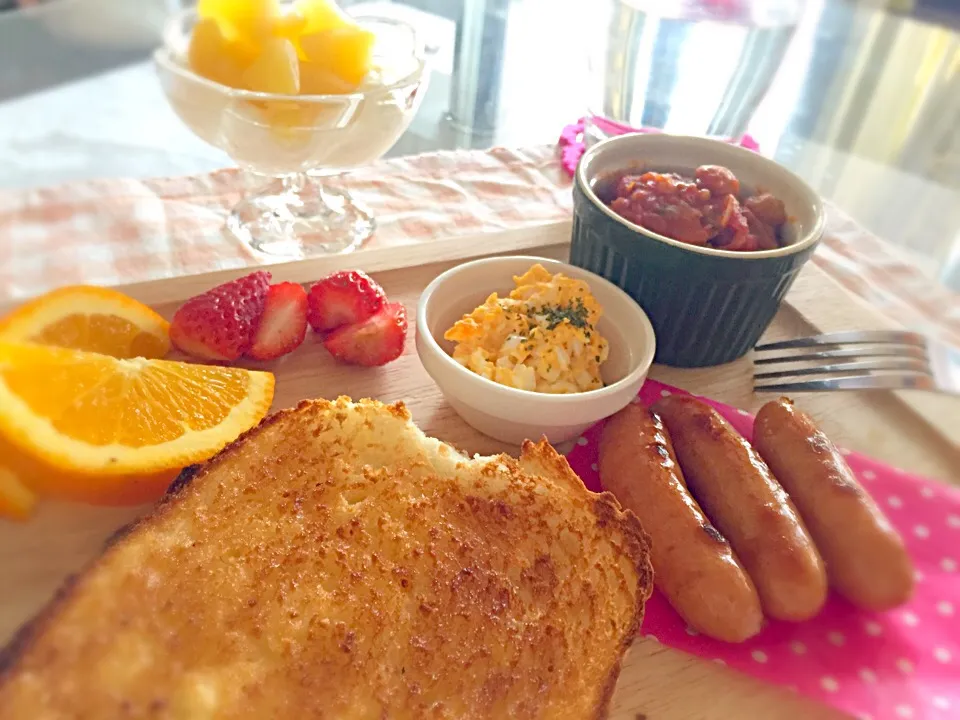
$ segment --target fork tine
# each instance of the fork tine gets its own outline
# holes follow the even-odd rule
[[[754,364],[760,364],[787,363],[826,359],[843,358],[879,358],[883,357],[902,358],[913,358],[921,361],[926,360],[926,350],[918,347],[881,346],[877,347],[869,347],[839,348],[827,350],[822,350],[800,355],[781,355],[769,357],[754,357]]]
[[[854,376],[796,382],[778,383],[762,385],[755,385],[754,390],[758,392],[783,392],[788,393],[845,390],[867,390],[880,389],[889,390],[902,389],[935,390],[936,387],[931,377],[924,375],[869,375],[867,376]]]
[[[862,344],[872,343],[881,344],[891,344],[926,347],[926,337],[917,333],[901,331],[844,331],[817,335],[809,337],[774,342],[757,345],[754,350],[761,351],[795,348],[801,348],[822,345],[832,345],[845,343]]]
[[[831,374],[855,371],[859,374],[867,374],[867,371],[911,371],[931,375],[928,365],[922,360],[910,358],[889,358],[872,360],[854,361],[775,371],[755,373],[753,378],[758,379],[780,378],[797,376]]]

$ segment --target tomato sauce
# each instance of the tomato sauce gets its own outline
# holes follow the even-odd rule
[[[784,203],[767,192],[740,199],[740,182],[728,168],[715,165],[705,165],[697,168],[692,178],[673,173],[647,172],[621,175],[603,200],[621,217],[654,232],[688,244],[735,251],[750,251],[774,249],[786,244],[781,231],[787,219]]]

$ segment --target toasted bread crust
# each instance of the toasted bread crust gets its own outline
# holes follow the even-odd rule
[[[0,651],[0,691],[4,687],[16,659],[21,656],[63,605],[77,592],[79,583],[85,574],[104,560],[112,547],[131,534],[135,529],[156,520],[180,491],[214,463],[231,454],[249,438],[253,438],[264,429],[303,407],[311,401],[302,401],[296,408],[280,410],[267,416],[257,425],[244,432],[207,462],[184,468],[171,484],[163,497],[151,512],[119,528],[105,541],[102,554],[79,572],[68,577],[47,604],[40,610],[36,616],[23,625]]]
[[[623,524],[625,535],[628,539],[631,557],[640,558],[636,565],[639,587],[643,588],[642,601],[638,606],[630,628],[630,632],[624,635],[619,656],[611,669],[603,686],[599,703],[594,717],[598,720],[606,717],[622,666],[623,658],[641,627],[644,615],[644,604],[652,593],[654,585],[654,573],[649,559],[650,545],[650,538],[643,529],[636,515],[629,511],[623,509],[616,497],[611,492],[602,492],[595,501],[595,508],[598,519],[601,523],[610,523]]]
[[[456,481],[461,489],[452,497],[449,482],[436,485],[443,497],[450,496],[440,504],[455,514],[440,515],[456,525],[463,523],[462,533],[511,532],[515,518],[537,516],[528,514],[536,509],[589,533],[581,540],[609,555],[608,563],[617,558],[627,561],[625,565],[612,568],[611,574],[593,578],[605,586],[590,591],[605,593],[604,598],[615,603],[596,607],[602,612],[611,613],[609,620],[619,628],[603,658],[608,660],[594,678],[582,678],[578,668],[568,668],[566,664],[582,662],[583,658],[559,655],[557,660],[562,666],[548,668],[550,672],[569,672],[578,680],[589,684],[566,689],[560,681],[549,685],[550,676],[541,670],[533,675],[504,679],[496,663],[489,665],[490,676],[481,687],[467,686],[467,690],[488,704],[486,711],[472,707],[470,717],[495,717],[498,707],[509,700],[513,709],[521,708],[532,711],[530,717],[604,717],[613,693],[623,657],[642,621],[644,603],[652,590],[652,572],[648,557],[649,541],[634,514],[624,511],[609,492],[598,495],[588,492],[563,457],[558,455],[546,441],[537,443],[526,442],[519,461],[507,456],[469,460],[443,444],[429,446],[439,473],[452,472],[445,464],[451,462],[457,473],[464,471],[467,479]],[[23,703],[35,700],[42,704],[34,708],[36,718],[63,717],[58,708],[62,711],[77,699],[48,686],[37,695],[25,679],[57,680],[65,670],[55,656],[49,662],[43,657],[51,640],[50,636],[77,621],[64,617],[81,612],[76,609],[89,595],[98,593],[95,584],[112,580],[120,573],[128,571],[123,564],[123,554],[142,549],[145,565],[155,564],[160,571],[169,570],[162,561],[155,559],[150,543],[156,537],[165,538],[164,528],[172,519],[181,524],[191,522],[191,518],[184,518],[186,510],[204,512],[217,509],[216,505],[198,503],[198,496],[204,493],[220,501],[226,482],[235,482],[237,465],[249,464],[261,444],[265,446],[264,457],[271,457],[267,434],[293,425],[302,434],[311,428],[309,421],[321,416],[340,419],[357,412],[367,413],[364,428],[391,424],[383,418],[391,418],[403,425],[409,425],[409,414],[402,404],[388,406],[370,401],[351,402],[345,397],[333,403],[322,401],[305,401],[295,408],[278,412],[265,419],[258,427],[247,432],[205,464],[185,469],[153,512],[120,530],[108,541],[103,555],[82,572],[68,580],[53,599],[35,619],[21,629],[0,655],[0,719],[13,718],[25,707]],[[534,577],[540,568],[540,560],[530,568],[529,582],[521,580],[514,590],[537,593],[538,583],[545,578],[555,584],[557,573],[564,570],[568,561],[572,569],[583,565],[579,558],[560,554],[544,556],[543,578]],[[124,708],[146,710],[146,717],[176,716],[170,697],[174,689],[161,687],[153,693],[159,698],[141,707],[135,693],[140,692],[139,679],[133,679],[129,697],[123,696]],[[398,695],[393,677],[393,690],[377,690],[388,700],[380,709],[389,716],[413,717],[420,713],[416,695]],[[475,564],[497,560],[483,549],[474,548],[463,558],[464,568],[475,567],[466,577],[466,583],[497,577]],[[488,631],[497,633],[504,612],[510,618],[512,609],[509,598],[505,607],[493,605],[493,609],[475,617]],[[212,717],[246,717],[263,716],[264,708],[258,709],[251,698],[245,697],[247,715],[237,711],[238,704],[217,706]],[[548,702],[566,691],[591,694],[589,707],[581,707],[566,698],[555,704]],[[401,648],[401,662],[410,665],[412,673],[430,668],[429,661],[425,664]],[[408,482],[410,472],[424,473],[422,457],[395,476],[398,483]],[[135,638],[146,645],[153,652],[161,645],[151,627]],[[92,717],[106,707],[112,707],[110,698],[99,698],[100,704],[85,714],[81,708],[76,711],[75,717]],[[531,477],[551,487],[544,506],[540,509],[541,495],[530,483]],[[504,699],[497,683],[514,683],[520,690],[518,696]],[[384,482],[384,474],[367,466],[359,473],[370,482]],[[539,683],[540,692],[548,697],[527,697],[521,690],[531,682]],[[379,678],[391,668],[387,665],[365,669],[366,676]],[[481,584],[474,591],[482,594],[469,596],[482,603],[494,602]],[[442,704],[431,716],[449,717],[456,709]],[[111,650],[101,648],[90,652],[89,662],[99,662],[103,659],[96,653],[110,654]],[[583,511],[593,517],[594,530],[576,519]],[[542,622],[559,622],[558,628],[564,628],[568,618],[547,616]],[[303,717],[327,717],[326,713],[305,708]],[[89,650],[87,641],[79,641],[76,652],[82,654]],[[518,639],[509,634],[496,640],[509,645]],[[435,478],[425,474],[418,482],[433,485]],[[350,705],[350,717],[362,717],[364,713]],[[532,607],[553,605],[535,597]],[[175,585],[182,581],[173,575],[163,579]],[[363,588],[374,583],[361,578],[357,587]],[[259,687],[251,680],[253,697],[258,698]],[[97,695],[97,687],[86,692],[86,699]],[[470,605],[459,612],[477,612],[476,607]],[[447,612],[445,601],[440,599],[439,610]],[[71,629],[87,632],[89,627],[82,625]],[[523,653],[519,651],[514,662],[523,662]],[[321,541],[313,551],[320,552],[325,546]],[[550,638],[550,632],[545,636],[534,633],[531,637]],[[468,507],[472,510],[466,517],[460,513]],[[586,626],[583,632],[588,636],[594,631]],[[283,460],[282,452],[273,459],[278,462]],[[365,485],[352,485],[353,489],[365,489]],[[78,618],[96,621],[80,613]],[[594,617],[594,630],[601,619]],[[543,652],[551,652],[550,646],[543,646]],[[392,706],[390,698],[402,704]],[[181,574],[186,570],[180,567],[175,574]],[[286,625],[281,625],[280,630],[287,631]],[[338,716],[332,709],[330,716]],[[356,501],[361,506],[365,499]],[[425,642],[438,642],[431,638]],[[321,688],[318,693],[328,692]]]
[[[606,716],[616,685],[622,665],[623,657],[631,645],[642,624],[644,613],[644,604],[653,592],[654,574],[649,557],[650,549],[650,539],[634,512],[624,509],[613,494],[607,491],[594,495],[594,510],[599,527],[611,525],[621,528],[629,546],[629,557],[637,558],[636,569],[639,587],[646,589],[642,594],[642,600],[633,619],[630,632],[625,635],[622,642],[620,655],[604,683],[594,718],[600,719]],[[537,454],[550,469],[552,477],[561,478],[574,489],[584,489],[583,483],[570,466],[566,458],[553,450],[545,436],[538,444],[528,440],[522,444],[522,454]]]

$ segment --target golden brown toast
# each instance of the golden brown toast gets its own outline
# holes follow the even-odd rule
[[[45,611],[20,633],[0,658],[0,719],[9,720],[144,718],[224,719],[243,718],[593,718],[605,715],[624,653],[639,626],[652,583],[647,540],[634,515],[623,511],[611,494],[591,494],[547,441],[525,443],[519,461],[507,456],[469,458],[415,428],[404,406],[341,398],[335,402],[311,401],[273,415],[204,465],[184,472],[152,514],[121,532],[99,559],[63,589]]]

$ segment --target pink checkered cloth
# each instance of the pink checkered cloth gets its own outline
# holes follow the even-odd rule
[[[66,283],[114,285],[227,269],[258,266],[271,260],[253,252],[222,229],[227,213],[248,189],[246,176],[233,168],[204,175],[146,180],[108,179],[33,190],[0,192],[0,303],[26,298]],[[568,218],[571,212],[570,180],[562,168],[557,148],[551,145],[515,149],[439,152],[382,161],[344,176],[339,182],[373,210],[378,219],[378,230],[369,246],[392,246],[434,241],[444,237],[534,226]],[[896,250],[867,232],[829,203],[827,237],[813,260],[848,289],[905,326],[930,332],[960,345],[960,297],[931,282],[917,269],[897,256]]]

